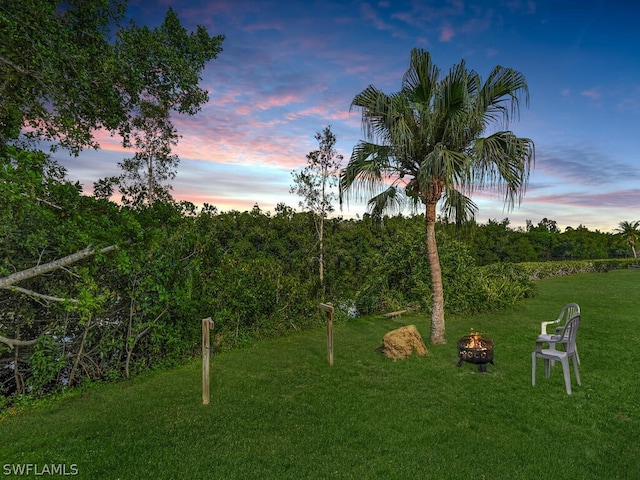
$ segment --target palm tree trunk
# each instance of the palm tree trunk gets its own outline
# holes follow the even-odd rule
[[[431,335],[430,344],[442,344],[446,343],[445,333],[444,304],[442,277],[441,269],[435,234],[436,212],[436,202],[427,202],[426,209],[426,240],[427,254],[433,295],[432,302]]]

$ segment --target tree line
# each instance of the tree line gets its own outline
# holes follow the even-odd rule
[[[250,211],[220,212],[209,204],[200,209],[187,202],[167,201],[133,207],[82,194],[81,185],[66,180],[65,171],[45,154],[25,153],[4,164],[0,176],[2,258],[0,264],[0,394],[6,397],[16,393],[37,394],[90,379],[118,379],[152,368],[171,366],[196,354],[200,344],[200,318],[211,316],[216,324],[214,343],[217,349],[234,348],[264,338],[323,324],[317,304],[328,300],[336,304],[338,321],[351,316],[407,308],[430,312],[431,288],[424,233],[424,215],[374,217],[366,213],[362,219],[325,218],[324,279],[318,278],[318,244],[315,215],[280,204],[272,214],[256,206]],[[454,314],[506,307],[534,293],[533,284],[515,261],[547,259],[560,244],[576,258],[630,256],[629,248],[619,235],[592,232],[582,227],[553,233],[536,226],[527,231],[508,228],[508,221],[474,224],[464,230],[442,219],[436,223],[446,310]],[[515,257],[529,251],[532,258]]]
[[[524,227],[511,227],[509,219],[505,218],[500,221],[491,218],[485,225],[471,222],[460,228],[444,219],[443,226],[448,232],[453,232],[469,246],[479,266],[499,262],[532,262],[556,260],[581,260],[635,257],[629,238],[633,239],[638,237],[629,237],[619,230],[615,232],[602,232],[598,230],[590,230],[580,223],[577,227],[567,226],[562,231],[558,226],[556,221],[544,218],[536,224],[529,220]]]

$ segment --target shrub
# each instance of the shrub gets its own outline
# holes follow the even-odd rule
[[[478,268],[478,277],[482,287],[483,294],[482,305],[485,310],[489,310],[512,306],[516,304],[523,299],[532,297],[535,291],[535,285],[525,270],[520,264],[508,263],[498,263]]]
[[[554,277],[584,273],[603,273],[613,269],[626,268],[629,260],[623,259],[604,259],[602,260],[587,260],[565,261],[535,262],[528,262],[519,264],[527,274],[530,280],[537,280]]]

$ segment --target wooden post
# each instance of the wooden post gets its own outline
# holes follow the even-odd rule
[[[210,376],[209,372],[210,354],[210,332],[214,327],[214,322],[210,317],[202,319],[202,383],[203,387],[202,392],[202,397],[203,405],[208,405],[210,400]]]
[[[334,365],[333,364],[333,327],[334,309],[333,305],[329,303],[330,304],[320,304],[319,308],[327,312],[328,313],[327,330],[327,359],[330,366]]]

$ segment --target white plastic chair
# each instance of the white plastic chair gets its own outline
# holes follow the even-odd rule
[[[542,343],[549,343],[549,348],[554,349],[557,343],[560,343],[564,345],[566,351],[566,341],[558,342],[558,340],[561,336],[565,325],[570,319],[581,314],[579,305],[575,303],[569,303],[563,307],[557,319],[553,321],[545,322],[541,322],[541,332],[536,341]],[[576,345],[575,354],[579,365],[581,363]],[[555,326],[553,333],[548,333],[547,328],[550,326]]]
[[[556,339],[537,341],[535,350],[532,354],[532,385],[535,386],[536,368],[537,358],[544,359],[545,373],[545,377],[549,379],[550,371],[550,363],[559,360],[562,364],[565,383],[567,394],[572,394],[569,360],[572,360],[574,370],[578,386],[581,385],[581,381],[578,368],[576,345],[576,339],[581,317],[578,315],[568,320],[564,326],[561,335]],[[556,350],[555,345],[559,343],[565,345],[565,351]],[[549,343],[550,348],[542,348],[545,343]]]

